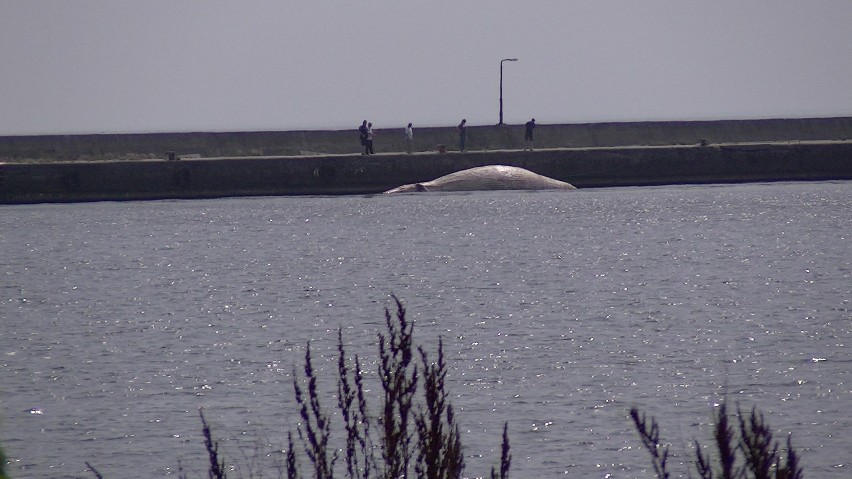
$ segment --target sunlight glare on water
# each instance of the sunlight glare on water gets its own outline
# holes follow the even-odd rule
[[[367,380],[375,387],[376,334],[382,330],[391,292],[405,303],[419,342],[434,352],[440,335],[450,363],[449,386],[463,431],[469,476],[485,476],[498,459],[503,421],[509,421],[514,477],[654,477],[627,413],[634,404],[660,421],[663,438],[672,444],[676,462],[688,461],[692,439],[711,440],[713,408],[726,398],[744,408],[760,407],[779,439],[792,432],[808,477],[847,478],[852,458],[850,379],[852,186],[844,182],[604,189],[569,192],[502,192],[361,197],[262,198],[51,205],[0,206],[2,263],[0,436],[13,477],[82,477],[88,460],[106,477],[177,475],[179,463],[193,477],[203,475],[206,462],[197,408],[203,407],[232,464],[253,453],[256,444],[279,452],[298,420],[292,392],[292,371],[300,366],[309,340],[329,409],[334,405],[337,329],[342,327],[348,353],[363,357]],[[280,454],[263,455],[269,472]]]

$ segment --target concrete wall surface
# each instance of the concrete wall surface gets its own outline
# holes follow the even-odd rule
[[[222,132],[79,135],[14,136],[0,137],[0,162],[13,163],[163,159],[170,151],[181,157],[216,157],[334,155],[359,153],[361,149],[356,124],[349,130],[319,131]],[[674,145],[694,145],[703,141],[711,144],[745,142],[777,142],[852,139],[852,117],[835,118],[693,121],[538,125],[535,131],[535,147],[540,148],[573,148],[639,145],[653,146]],[[467,150],[486,151],[523,148],[524,125],[468,126]],[[414,151],[435,151],[438,144],[444,144],[450,151],[458,149],[458,132],[456,127],[419,128],[415,125]],[[404,152],[403,126],[376,125],[375,149],[377,153]]]
[[[558,149],[528,151],[507,150],[438,154],[333,155],[293,157],[243,157],[210,159],[14,163],[0,164],[0,203],[21,203],[223,197],[227,196],[373,194],[404,184],[428,181],[453,172],[477,166],[500,164],[523,167],[538,173],[583,187],[658,185],[663,184],[811,180],[852,180],[852,142],[802,142],[703,146],[629,147]]]

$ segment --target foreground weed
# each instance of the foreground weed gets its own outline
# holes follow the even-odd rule
[[[205,447],[207,451],[210,465],[208,474],[210,479],[226,479],[225,466],[224,459],[219,460],[218,448],[219,446],[218,441],[213,440],[211,431],[209,425],[204,417],[203,410],[199,408],[199,414],[203,428],[202,432],[205,439]]]
[[[308,384],[308,394],[306,398],[299,384],[298,377],[294,369],[293,376],[293,381],[295,397],[300,409],[300,414],[302,422],[297,429],[299,436],[304,444],[305,452],[314,469],[313,477],[317,479],[332,478],[334,465],[337,458],[337,451],[329,452],[329,443],[331,435],[330,421],[327,415],[323,412],[319,398],[320,394],[317,388],[317,379],[312,365],[310,343],[306,347],[304,371]]]
[[[491,472],[491,479],[508,479],[509,475],[509,471],[511,464],[511,454],[509,453],[510,449],[508,433],[508,423],[504,423],[503,437],[501,451],[501,458],[499,474],[493,466]]]
[[[701,443],[694,441],[696,458],[694,464],[697,475],[702,479],[803,479],[803,471],[799,463],[799,457],[792,445],[791,435],[788,435],[786,443],[786,458],[781,454],[778,442],[774,440],[770,429],[766,423],[762,414],[755,408],[745,415],[738,407],[737,413],[739,436],[730,422],[724,402],[714,416],[714,438],[716,450],[716,459],[715,464],[710,455],[702,453]],[[661,446],[659,438],[659,428],[653,417],[649,421],[644,414],[640,414],[637,408],[633,407],[629,412],[645,448],[649,452],[655,472],[659,478],[666,479],[670,477],[667,460],[669,451],[668,446]]]
[[[394,295],[395,311],[385,308],[385,331],[378,333],[378,379],[380,387],[378,412],[371,412],[366,396],[360,359],[357,355],[350,361],[343,346],[342,331],[338,329],[338,355],[337,404],[342,425],[342,447],[331,446],[330,420],[320,407],[315,373],[311,363],[309,344],[306,352],[304,374],[300,380],[294,373],[294,391],[302,419],[298,429],[304,452],[313,467],[311,476],[315,479],[333,479],[338,450],[345,455],[343,465],[339,467],[348,479],[405,479],[409,477],[420,479],[458,479],[463,477],[465,464],[460,430],[446,385],[448,367],[443,348],[443,342],[440,338],[434,363],[428,351],[414,342],[413,323],[407,319],[405,307]],[[301,477],[291,435],[287,460],[288,479]],[[504,446],[501,467],[502,478],[507,479],[510,462],[507,424],[504,428]],[[302,381],[307,382],[307,395],[300,385]]]

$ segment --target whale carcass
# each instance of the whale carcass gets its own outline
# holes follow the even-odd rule
[[[414,192],[448,191],[516,190],[543,190],[548,189],[571,190],[577,189],[572,185],[559,180],[540,175],[522,168],[502,165],[491,165],[462,170],[436,179],[428,182],[405,185],[383,192],[387,194]]]

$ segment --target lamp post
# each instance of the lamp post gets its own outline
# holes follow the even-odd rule
[[[509,58],[505,59],[502,59],[500,63],[500,85],[499,108],[499,121],[498,125],[503,125],[503,66],[503,62],[510,61],[514,62],[519,60],[516,58]]]

